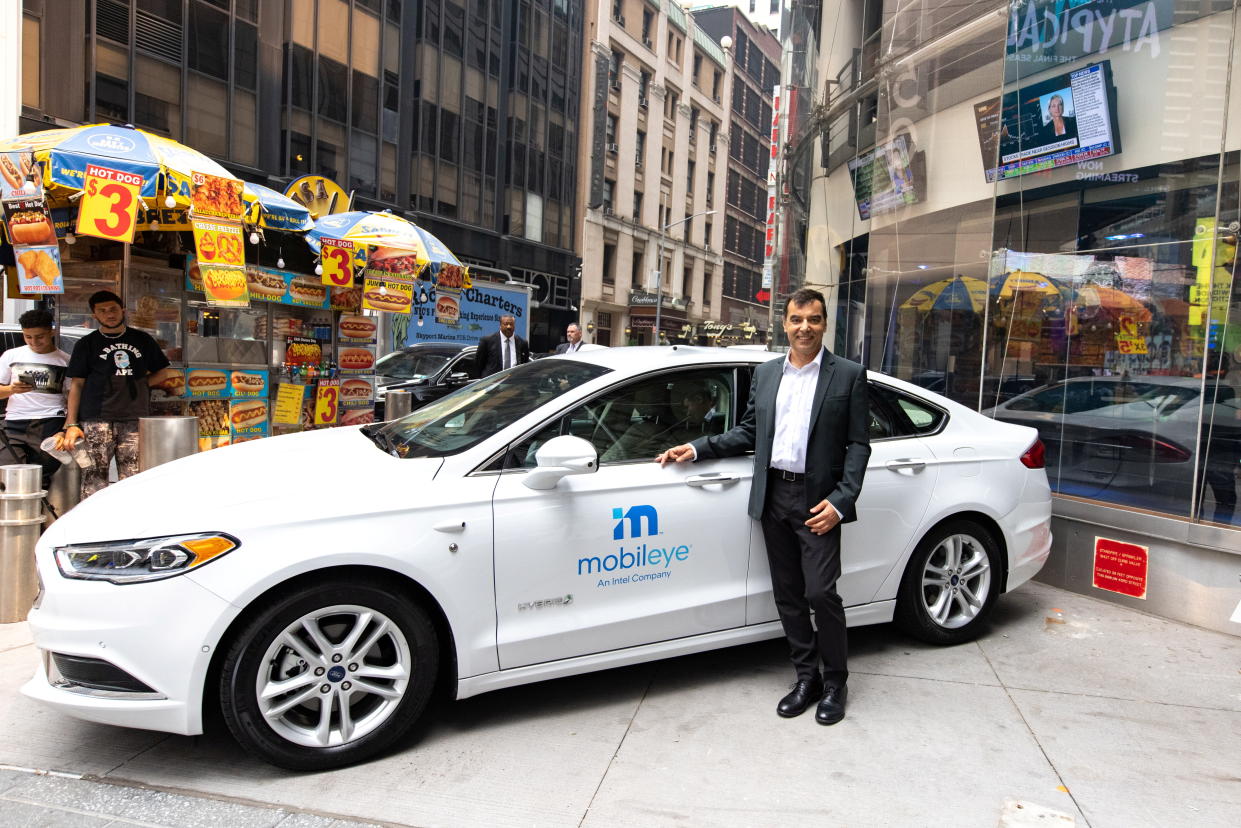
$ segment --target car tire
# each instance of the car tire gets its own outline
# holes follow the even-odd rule
[[[925,642],[940,645],[958,644],[974,639],[984,627],[1000,591],[1001,570],[997,545],[991,533],[977,522],[965,518],[939,524],[924,537],[908,561],[898,596],[895,620],[905,632]]]
[[[294,770],[321,770],[360,762],[385,749],[405,735],[425,709],[436,683],[439,657],[436,632],[425,610],[398,593],[367,583],[338,585],[324,583],[306,586],[278,600],[244,628],[230,646],[222,666],[219,687],[221,707],[228,729],[246,750],[275,765]]]

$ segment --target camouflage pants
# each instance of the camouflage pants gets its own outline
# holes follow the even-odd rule
[[[82,424],[85,446],[92,465],[82,471],[82,499],[86,498],[108,485],[108,476],[111,460],[115,457],[118,469],[118,478],[123,479],[136,473],[138,469],[139,434],[137,420],[121,421],[89,421]]]

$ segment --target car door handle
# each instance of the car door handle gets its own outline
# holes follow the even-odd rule
[[[910,469],[916,471],[920,471],[926,467],[926,461],[915,458],[899,458],[901,459],[890,460],[885,463],[886,468],[891,470]]]
[[[465,521],[446,521],[434,525],[432,528],[436,531],[448,533],[458,533],[463,532],[466,526]]]
[[[704,473],[706,474],[696,475],[686,478],[684,482],[688,485],[694,487],[702,487],[708,485],[733,483],[740,480],[740,475],[736,474],[714,473]]]

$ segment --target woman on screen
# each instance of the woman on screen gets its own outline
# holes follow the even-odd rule
[[[1047,101],[1046,110],[1046,117],[1040,143],[1046,145],[1077,138],[1077,130],[1075,117],[1065,115],[1065,101],[1062,95],[1057,93],[1052,95]]]

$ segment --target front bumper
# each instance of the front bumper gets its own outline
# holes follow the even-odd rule
[[[75,717],[100,723],[189,735],[201,733],[204,684],[217,641],[238,610],[185,575],[160,581],[119,586],[104,582],[76,581],[62,578],[47,554],[40,554],[41,573],[45,587],[39,607],[31,611],[28,622],[41,660],[33,678],[21,688],[25,695]],[[78,685],[66,680],[57,669],[51,653],[101,660],[139,681],[152,692],[112,691]]]

